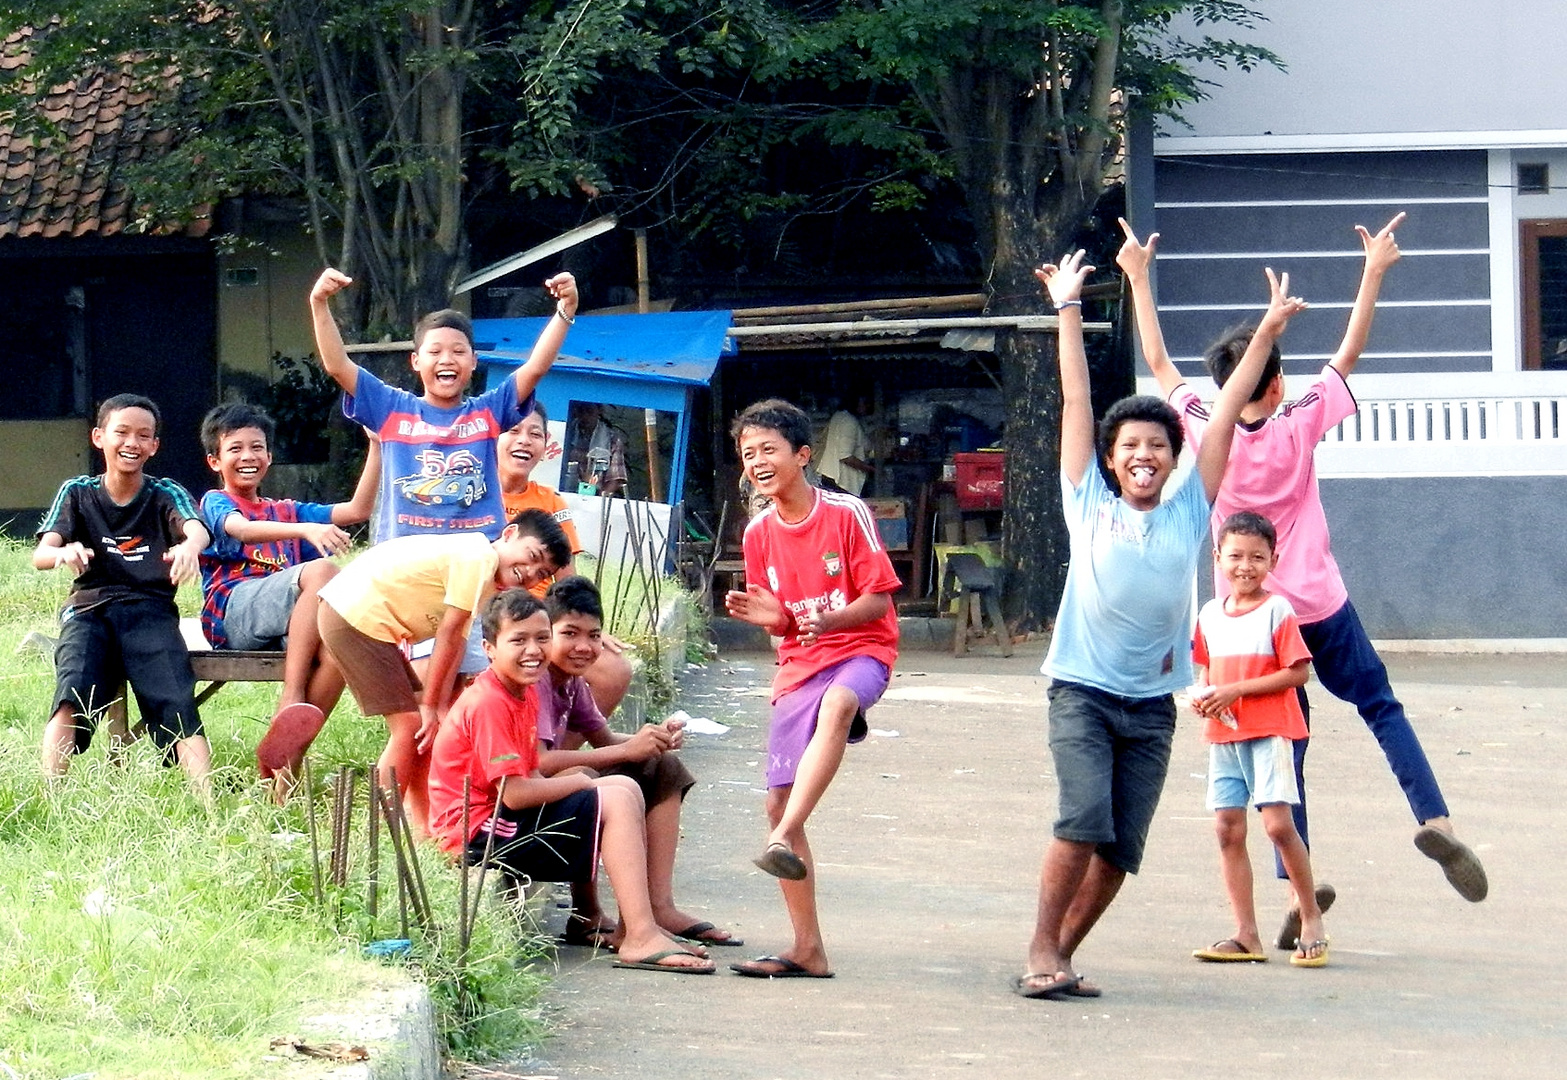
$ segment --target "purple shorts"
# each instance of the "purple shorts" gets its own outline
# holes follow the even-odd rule
[[[842,686],[853,692],[859,700],[859,711],[852,722],[848,743],[862,742],[869,730],[864,715],[880,698],[888,687],[890,670],[879,661],[869,657],[860,656],[851,658],[818,673],[773,703],[770,723],[766,777],[769,789],[793,785],[799,761],[815,731],[822,698],[831,687]]]

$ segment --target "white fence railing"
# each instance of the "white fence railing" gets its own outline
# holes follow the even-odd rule
[[[1358,375],[1349,380],[1358,404],[1357,413],[1328,432],[1317,451],[1318,474],[1322,478],[1517,475],[1567,475],[1567,372],[1498,372],[1412,375]],[[1194,389],[1210,401],[1215,389],[1207,379],[1192,379]],[[1287,396],[1292,397],[1306,389],[1307,377],[1290,377]],[[1151,379],[1139,379],[1140,391],[1158,393]]]

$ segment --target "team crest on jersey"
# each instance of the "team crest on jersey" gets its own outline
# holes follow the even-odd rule
[[[822,556],[826,573],[830,577],[834,577],[839,576],[842,572],[842,562],[839,553],[834,551],[829,551]]]

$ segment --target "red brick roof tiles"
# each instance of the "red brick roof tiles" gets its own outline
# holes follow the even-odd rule
[[[0,122],[0,238],[112,236],[136,230],[137,210],[124,177],[123,166],[164,151],[173,141],[176,132],[156,118],[150,106],[154,97],[147,87],[133,87],[127,71],[101,73],[52,90],[45,100],[44,115],[61,129],[59,135],[40,148],[29,135],[18,134],[12,124]],[[26,43],[32,32],[25,29],[9,36],[0,47],[0,72],[16,71],[27,64]],[[208,234],[211,219],[204,212],[189,223],[158,230],[163,233],[199,237]],[[171,75],[165,85],[172,90],[177,80]]]

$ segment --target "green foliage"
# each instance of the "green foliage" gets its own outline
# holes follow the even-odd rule
[[[305,798],[277,809],[254,777],[254,745],[277,704],[275,686],[230,684],[201,709],[216,764],[214,805],[206,808],[146,741],[133,744],[123,767],[109,764],[98,740],[61,781],[46,784],[38,768],[38,744],[54,685],[48,656],[16,650],[28,632],[56,633],[54,613],[65,592],[64,575],[32,571],[25,544],[0,543],[0,654],[13,658],[0,685],[0,925],[0,1073],[30,1080],[66,1076],[200,1078],[271,1075],[264,1061],[272,1037],[341,1038],[345,1032],[309,1018],[342,1012],[353,1000],[416,976],[429,984],[450,1051],[466,1060],[491,1060],[541,1038],[537,997],[545,977],[526,965],[539,947],[529,921],[487,895],[469,952],[462,956],[455,931],[460,879],[433,848],[420,851],[437,928],[419,935],[405,973],[362,958],[360,944],[399,932],[392,857],[382,835],[380,917],[372,921],[366,907],[365,785],[361,777],[347,886],[324,885],[325,904],[317,905]],[[382,724],[364,718],[346,697],[312,750],[318,837],[323,863],[330,845],[328,779],[339,766],[373,763],[386,737]],[[199,598],[186,588],[180,604],[189,614]]]
[[[300,359],[275,353],[272,364],[282,374],[260,394],[257,402],[275,421],[277,429],[274,457],[280,462],[300,464],[327,461],[329,446],[328,427],[339,399],[339,387],[311,357]]]

